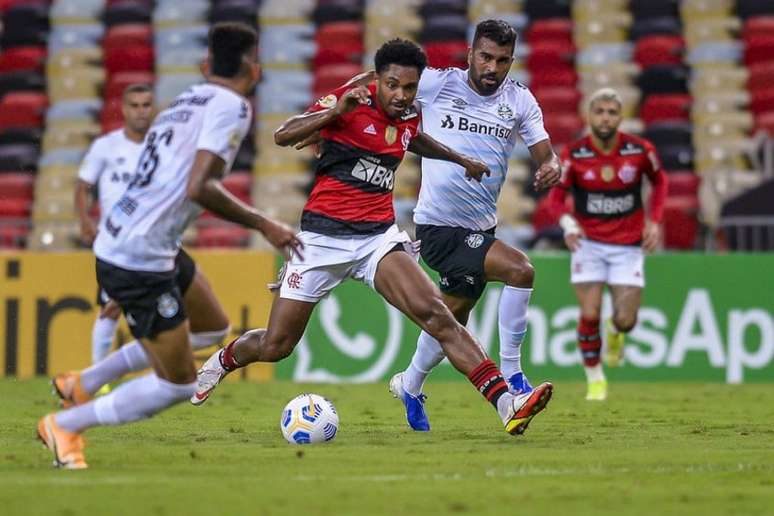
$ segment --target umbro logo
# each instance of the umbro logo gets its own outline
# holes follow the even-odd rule
[[[377,135],[377,133],[376,129],[373,124],[368,125],[363,131],[363,133],[373,135]]]

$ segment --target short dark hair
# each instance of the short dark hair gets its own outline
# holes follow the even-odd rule
[[[473,42],[473,47],[482,37],[488,39],[500,46],[510,45],[514,51],[517,39],[517,31],[509,24],[503,20],[488,19],[481,22],[476,26]]]
[[[424,52],[419,46],[412,42],[401,38],[397,38],[384,43],[377,51],[374,59],[376,72],[380,73],[387,69],[391,64],[416,67],[420,76],[427,65],[427,58]]]
[[[122,100],[125,102],[129,95],[135,93],[153,93],[152,85],[145,83],[134,83],[127,86],[123,91],[122,96]]]
[[[222,22],[214,24],[209,33],[208,44],[211,73],[219,77],[230,78],[236,77],[240,71],[244,55],[256,47],[258,39],[256,31],[244,23],[232,22]]]

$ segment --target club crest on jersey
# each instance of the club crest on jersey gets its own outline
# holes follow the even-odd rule
[[[394,144],[397,139],[397,128],[393,126],[388,126],[385,130],[385,140],[388,145]]]
[[[178,313],[179,309],[179,303],[171,294],[165,293],[160,296],[157,301],[157,310],[159,314],[163,317],[167,319],[174,317]]]
[[[338,100],[335,94],[329,94],[329,95],[322,97],[317,101],[319,105],[324,108],[331,108],[336,105]]]
[[[484,236],[482,234],[474,233],[466,236],[465,242],[470,248],[475,249],[479,247],[483,244],[484,240]]]
[[[627,183],[631,183],[635,180],[636,176],[637,168],[629,163],[625,163],[618,171],[618,176],[622,182]]]
[[[498,104],[497,114],[500,118],[506,121],[512,119],[514,115],[513,116],[513,111],[509,105],[504,103]]]
[[[600,175],[604,182],[610,182],[614,179],[615,175],[615,172],[612,166],[606,165],[602,167]]]

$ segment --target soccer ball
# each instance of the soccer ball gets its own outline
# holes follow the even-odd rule
[[[327,399],[316,394],[305,393],[298,396],[289,401],[283,410],[280,422],[281,431],[285,439],[292,444],[311,444],[332,441],[337,433],[339,422],[339,417],[333,404]]]

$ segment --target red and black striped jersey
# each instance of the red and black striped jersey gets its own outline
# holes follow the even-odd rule
[[[376,84],[372,83],[368,88],[370,92],[369,104],[360,105],[322,129],[321,155],[316,168],[316,176],[313,188],[302,214],[301,229],[328,235],[363,235],[383,232],[394,223],[393,195],[394,175],[412,139],[417,135],[421,115],[411,106],[400,118],[392,119],[381,109],[376,99]],[[313,112],[334,106],[340,97],[353,87],[343,86],[319,100],[307,111]]]
[[[605,153],[596,147],[588,135],[566,146],[561,155],[562,171],[561,183],[551,191],[551,204],[555,212],[563,212],[566,192],[571,192],[574,200],[574,214],[587,238],[604,243],[624,245],[636,245],[641,241],[644,227],[644,213],[641,189],[644,176],[653,184],[650,202],[649,218],[656,223],[661,221],[666,193],[667,180],[654,147],[648,140],[632,135],[619,132],[617,145],[609,153]]]

